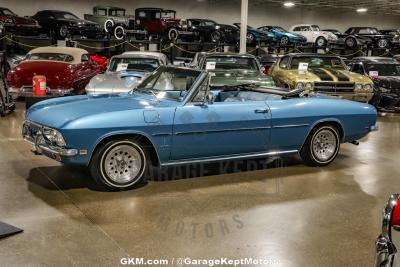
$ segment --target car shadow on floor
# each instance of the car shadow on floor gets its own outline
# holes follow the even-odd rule
[[[281,157],[251,160],[229,161],[203,164],[192,164],[180,166],[158,168],[154,167],[149,168],[146,176],[148,181],[159,182],[164,182],[185,179],[190,179],[202,177],[213,176],[237,173],[242,173],[261,170],[283,168],[302,164],[301,160],[296,156]],[[106,190],[96,184],[92,178],[87,167],[67,166],[53,166],[51,167],[40,167],[31,169],[28,176],[27,181],[37,185],[48,190],[67,190],[83,188],[88,188],[89,190],[102,192]],[[135,189],[146,186],[146,182],[137,186]]]

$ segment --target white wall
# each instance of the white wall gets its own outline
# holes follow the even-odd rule
[[[109,4],[123,7],[133,14],[136,7],[161,7],[174,9],[178,11],[178,16],[186,18],[192,17],[205,18],[210,18],[222,23],[231,23],[240,21],[240,1],[225,0],[171,0],[169,1],[161,0],[56,0],[1,0],[0,5],[8,7],[18,14],[23,15],[33,15],[36,11],[44,9],[54,9],[71,11],[77,15],[82,17],[84,13],[90,13],[93,6],[100,4]],[[400,28],[400,16],[395,16],[381,15],[359,14],[355,12],[345,12],[337,10],[333,10],[329,12],[322,12],[317,9],[310,9],[297,7],[289,9],[285,8],[273,7],[266,5],[258,5],[249,7],[249,24],[254,26],[269,25],[273,24],[289,28],[291,25],[299,23],[309,23],[318,24],[323,28],[335,28],[343,31],[350,26],[375,26],[379,28],[389,28],[391,27]]]

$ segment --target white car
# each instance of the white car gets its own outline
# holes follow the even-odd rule
[[[338,37],[334,34],[330,32],[320,30],[319,26],[318,25],[306,24],[298,24],[300,25],[295,25],[290,28],[290,32],[291,32],[302,35],[306,37],[308,43],[314,43],[319,47],[323,47],[327,45],[329,43],[333,43],[338,41]]]
[[[86,93],[91,95],[108,94],[116,94],[129,92],[131,90],[145,77],[159,67],[165,65],[169,65],[169,60],[165,54],[157,52],[146,52],[137,51],[133,52],[126,52],[120,55],[115,56],[111,58],[110,63],[105,73],[99,74],[92,78],[86,88]]]

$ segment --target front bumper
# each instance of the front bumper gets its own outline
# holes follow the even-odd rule
[[[21,97],[43,97],[41,98],[51,97],[64,96],[69,95],[75,90],[73,89],[55,89],[47,88],[46,91],[46,95],[35,95],[33,92],[33,88],[30,86],[23,86],[19,88],[15,87],[9,87],[8,90],[9,94],[14,98]]]
[[[319,93],[331,96],[354,101],[361,102],[369,102],[372,98],[374,94],[373,92],[369,93],[357,93],[351,92],[347,93],[339,92],[317,92]]]
[[[42,134],[44,126],[29,121],[25,121],[22,128],[22,135],[24,140],[31,144],[34,148],[34,152],[37,154],[42,154],[58,161],[62,161],[62,157],[73,157],[78,155],[78,149],[71,149],[58,147],[50,144]]]

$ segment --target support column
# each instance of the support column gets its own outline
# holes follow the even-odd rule
[[[240,41],[240,53],[242,54],[247,52],[247,35],[248,15],[248,0],[241,0],[241,14]]]

